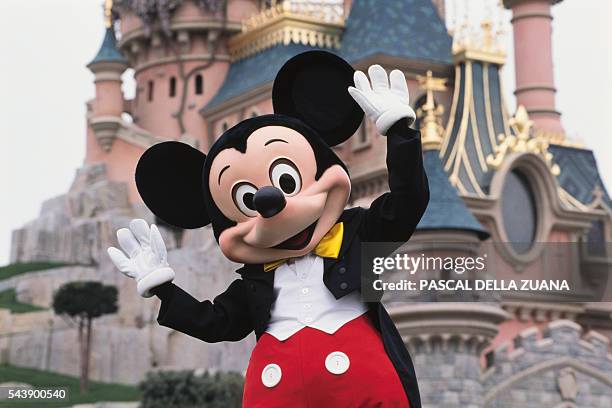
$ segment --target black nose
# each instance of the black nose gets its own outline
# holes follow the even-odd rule
[[[284,209],[286,202],[283,192],[277,188],[272,186],[265,186],[258,190],[253,197],[253,204],[257,212],[264,218],[269,218],[277,214]]]

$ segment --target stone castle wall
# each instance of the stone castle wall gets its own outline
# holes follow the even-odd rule
[[[571,408],[575,407],[612,408],[612,357],[609,353],[609,338],[593,331],[583,336],[580,325],[568,320],[558,320],[553,322],[542,332],[534,328],[528,329],[515,338],[512,344],[505,344],[487,355],[486,369],[482,369],[483,365],[477,340],[467,335],[459,335],[445,339],[434,336],[422,342],[411,341],[411,349],[420,386],[424,408],[472,407],[477,408]]]
[[[452,407],[475,408],[481,407],[481,401],[483,393],[483,387],[481,381],[480,358],[473,344],[456,339],[456,341],[448,342],[448,349],[443,349],[441,342],[432,344],[432,348],[427,350],[426,346],[414,348],[411,352],[419,381],[419,385],[424,407]]]
[[[569,320],[558,320],[550,323],[545,331],[540,331],[534,328],[528,329],[516,337],[512,345],[508,344],[499,347],[489,357],[489,367],[482,376],[482,381],[484,390],[483,406],[488,408],[533,407],[612,407],[612,356],[609,352],[610,340],[597,332],[590,332],[583,336],[581,326]]]

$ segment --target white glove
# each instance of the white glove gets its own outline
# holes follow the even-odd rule
[[[111,246],[107,251],[113,263],[126,276],[136,279],[138,293],[144,297],[151,297],[150,289],[175,279],[175,272],[168,266],[166,248],[158,228],[153,224],[149,227],[146,221],[142,219],[135,219],[130,222],[129,229],[123,228],[116,231],[119,244],[127,256],[120,250]]]
[[[348,91],[353,98],[370,118],[374,121],[380,134],[385,135],[389,128],[399,120],[403,118],[408,118],[408,125],[412,124],[416,117],[415,113],[409,105],[409,93],[404,73],[398,70],[393,70],[388,77],[386,71],[379,65],[373,65],[369,67],[368,72],[370,79],[361,71],[356,71],[354,74],[355,87],[349,87]]]

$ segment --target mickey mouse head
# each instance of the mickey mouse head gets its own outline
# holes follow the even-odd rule
[[[311,251],[336,222],[346,205],[350,192],[350,181],[346,167],[331,148],[349,138],[358,128],[363,118],[363,112],[346,90],[353,84],[354,69],[340,57],[324,51],[310,51],[294,57],[283,66],[275,79],[272,94],[274,113],[244,120],[224,133],[211,147],[207,155],[183,143],[177,142],[160,143],[147,150],[140,159],[136,171],[136,184],[142,199],[152,212],[167,223],[183,228],[199,228],[211,223],[222,251],[227,258],[240,263],[261,263],[303,255]]]

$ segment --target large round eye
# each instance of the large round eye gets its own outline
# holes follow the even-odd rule
[[[232,190],[232,197],[235,204],[242,213],[249,217],[256,217],[257,213],[254,206],[253,201],[254,196],[257,191],[256,187],[249,183],[242,182],[235,185]]]
[[[286,159],[278,159],[270,166],[270,178],[273,185],[274,186],[282,190],[286,196],[292,196],[298,193],[301,188],[301,176],[295,165],[290,161]]]

